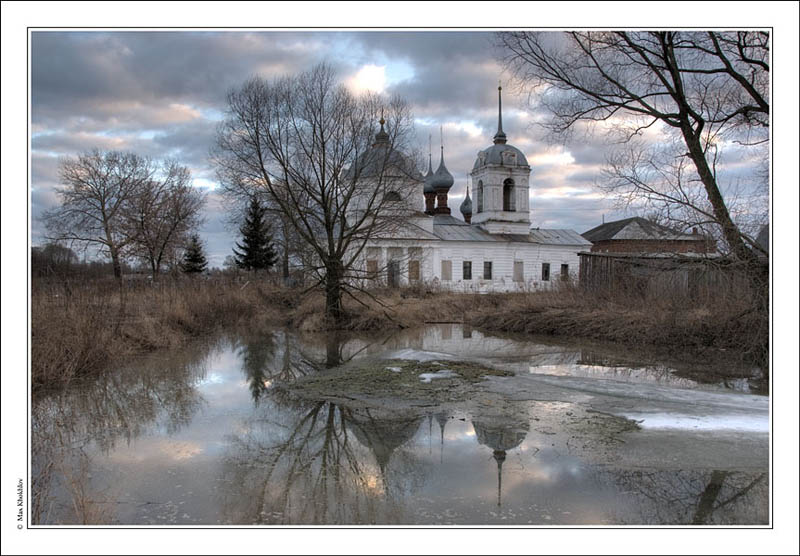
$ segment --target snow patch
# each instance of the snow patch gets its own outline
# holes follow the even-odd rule
[[[437,379],[454,378],[459,376],[458,374],[449,369],[443,369],[434,373],[423,373],[419,375],[420,378],[423,383],[430,383],[432,380]]]
[[[385,369],[395,373],[399,373],[403,371],[402,370],[400,367],[388,366],[390,367],[385,367]]]
[[[390,352],[384,355],[385,358],[390,359],[397,359],[414,360],[422,362],[430,361],[434,361],[438,359],[453,359],[452,355],[444,353],[425,351],[407,348]]]
[[[750,432],[769,432],[769,426],[768,415],[740,414],[727,414],[699,415],[664,413],[622,413],[621,416],[636,421],[641,428],[659,430],[695,430],[700,431],[723,430],[730,430]]]

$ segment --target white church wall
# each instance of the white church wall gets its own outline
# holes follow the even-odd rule
[[[411,257],[420,260],[421,281],[449,290],[479,293],[547,290],[554,287],[561,281],[561,264],[568,264],[569,279],[577,281],[579,266],[578,252],[582,250],[583,246],[551,245],[517,242],[422,241],[412,239],[404,240],[373,240],[362,256],[360,267],[368,271],[368,260],[378,261],[371,266],[378,269],[377,278],[371,282],[383,285],[387,283],[387,266],[391,260],[397,260],[400,272],[398,283],[402,286],[409,284],[408,261]],[[514,281],[514,262],[521,262],[523,266],[523,281]],[[463,261],[471,261],[472,279],[466,281],[463,276]],[[492,279],[484,279],[484,262],[492,262]],[[450,261],[450,280],[444,280],[442,261]],[[542,280],[542,263],[550,264],[549,280]]]
[[[550,289],[560,280],[560,269],[562,264],[568,264],[570,279],[577,279],[579,259],[577,254],[580,250],[580,246],[555,246],[516,242],[501,243],[455,242],[442,242],[436,244],[433,263],[433,280],[441,287],[452,290],[477,292],[528,291]],[[448,281],[443,280],[441,269],[443,260],[452,261],[452,279]],[[514,265],[515,261],[522,261],[524,270],[523,281],[514,281]],[[463,263],[466,259],[472,262],[472,280],[463,280]],[[492,280],[483,279],[484,262],[492,262]],[[550,280],[546,281],[542,280],[542,263],[550,263]]]

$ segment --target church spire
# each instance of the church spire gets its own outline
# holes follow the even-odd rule
[[[502,501],[502,465],[506,458],[506,451],[494,450],[493,452],[493,456],[497,463],[498,477],[497,500],[497,504],[498,508],[501,507]]]
[[[502,128],[502,101],[501,94],[502,88],[499,84],[498,89],[498,128],[497,132],[494,137],[494,144],[505,144],[507,141],[506,135]]]
[[[432,184],[434,190],[436,194],[437,202],[435,213],[440,214],[451,214],[450,208],[447,206],[448,196],[448,192],[454,183],[454,178],[447,169],[444,162],[443,147],[443,131],[440,126],[441,143],[440,164],[433,177]]]
[[[434,173],[432,169],[432,139],[429,133],[429,164],[427,173],[424,177],[424,184],[423,191],[425,202],[425,213],[430,215],[434,214],[435,210],[436,191],[433,185]]]
[[[386,122],[383,113],[383,108],[381,111],[381,117],[379,121],[381,127],[378,133],[376,134],[375,139],[373,146],[388,146],[390,143],[390,138],[387,132],[385,131],[384,126]]]

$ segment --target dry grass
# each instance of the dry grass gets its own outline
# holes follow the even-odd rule
[[[479,295],[427,290],[423,288],[378,290],[373,292],[375,299],[362,297],[363,305],[351,299],[344,301],[348,317],[342,327],[351,330],[375,330],[412,327],[435,322],[464,322],[485,330],[494,331],[582,338],[638,346],[642,345],[698,351],[712,349],[736,352],[749,361],[766,366],[769,346],[769,321],[767,312],[755,309],[750,294],[738,287],[722,289],[714,295],[692,300],[679,295],[647,294],[619,291],[604,294],[590,293],[569,284],[547,292],[527,292]],[[325,325],[323,317],[323,297],[311,295],[292,312],[292,324],[303,330],[323,330]]]
[[[83,283],[35,282],[31,304],[32,322],[32,384],[34,391],[49,387],[58,387],[108,365],[112,359],[143,351],[174,347],[226,327],[242,324],[252,327],[283,323],[302,331],[326,330],[322,293],[311,293],[300,300],[298,292],[264,282],[244,282],[196,280],[164,281],[159,284],[140,284],[122,289],[113,281]],[[769,341],[768,313],[754,309],[748,293],[730,288],[700,301],[673,295],[642,295],[619,291],[604,295],[592,294],[567,285],[549,292],[530,292],[479,295],[437,291],[425,287],[375,290],[370,297],[362,294],[360,303],[346,296],[344,305],[347,316],[340,328],[356,331],[408,328],[434,322],[464,322],[491,331],[554,335],[642,345],[690,349],[724,349],[739,353],[746,359],[767,366]]]
[[[578,337],[634,345],[646,345],[694,350],[715,349],[736,351],[746,359],[766,366],[769,346],[769,323],[768,312],[756,310],[747,292],[726,291],[700,301],[677,296],[643,295],[622,291],[611,292],[604,295],[593,294],[574,287],[565,287],[551,292],[524,295],[505,299],[489,311],[480,311],[472,315],[470,321],[474,326],[498,331]]]
[[[166,281],[159,284],[139,284],[122,288],[112,281],[81,283],[34,283],[31,305],[32,385],[34,391],[50,387],[58,387],[100,369],[113,359],[134,353],[178,346],[190,340],[242,322],[253,324],[285,321],[292,302],[286,291],[271,284],[256,282],[244,283],[192,280]]]

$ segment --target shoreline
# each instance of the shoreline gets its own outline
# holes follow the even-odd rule
[[[164,349],[175,348],[226,329],[244,325],[253,330],[268,327],[288,327],[299,332],[326,332],[322,295],[311,293],[300,299],[298,291],[264,281],[198,280],[164,281],[157,284],[141,284],[121,290],[114,281],[33,283],[31,301],[31,381],[33,393],[63,387],[76,378],[92,375],[120,358]],[[419,327],[440,322],[460,323],[491,333],[546,337],[569,342],[598,342],[635,350],[642,348],[689,360],[719,356],[767,371],[769,317],[742,311],[741,306],[720,303],[691,306],[664,300],[660,305],[618,296],[614,299],[594,297],[573,287],[550,292],[473,294],[417,288],[375,290],[363,299],[365,307],[348,298],[345,302],[346,319],[336,332],[366,332]]]

